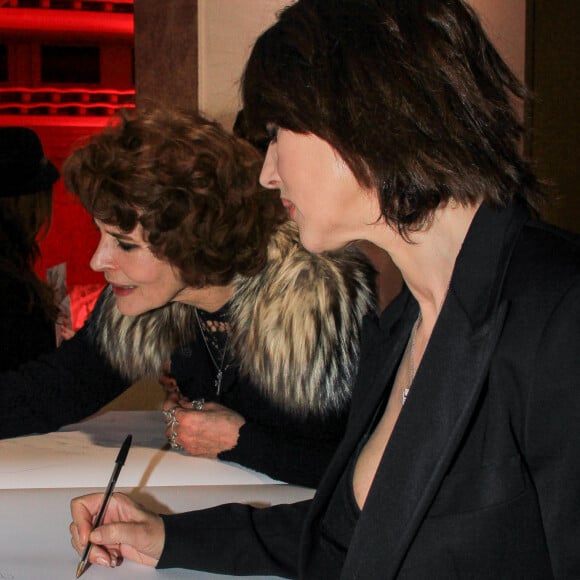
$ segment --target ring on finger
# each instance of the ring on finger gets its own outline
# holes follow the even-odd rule
[[[191,401],[191,405],[194,410],[201,411],[203,410],[205,399],[204,401],[204,397],[199,399],[195,399]]]

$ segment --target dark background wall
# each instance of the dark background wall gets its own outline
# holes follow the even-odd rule
[[[528,0],[527,10],[526,53],[526,80],[535,93],[535,101],[530,112],[532,135],[527,147],[536,164],[539,174],[550,183],[551,192],[558,196],[557,203],[545,214],[548,221],[580,233],[580,24],[580,0]]]

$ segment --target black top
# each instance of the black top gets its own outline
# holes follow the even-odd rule
[[[338,524],[346,533],[343,538],[325,532],[336,524],[331,515],[350,508],[348,496],[341,494],[352,475],[343,476],[389,390],[419,308],[407,289],[378,318],[368,316],[363,327],[359,378],[354,388],[347,430],[312,501],[260,509],[236,503],[184,514],[164,516],[165,546],[158,567],[182,567],[236,575],[267,574],[303,579],[338,578],[345,579],[490,578],[563,579],[580,578],[580,512],[577,507],[580,490],[580,356],[580,240],[576,237],[532,220],[517,206],[499,210],[482,205],[473,221],[456,263],[449,292],[415,378],[414,384],[380,462],[364,507],[350,536],[349,521]]]
[[[0,270],[0,372],[17,368],[21,363],[34,359],[40,355],[52,351],[56,346],[55,326],[53,322],[47,318],[39,304],[30,305],[29,291],[24,282]]]
[[[227,351],[223,366],[224,372],[218,394],[216,386],[216,363],[220,366],[226,337],[218,330],[218,347],[212,350],[213,360],[209,354],[206,344],[201,338],[183,348],[176,350],[171,359],[171,371],[182,394],[191,400],[202,398],[206,401],[214,401],[238,412],[247,420],[241,428],[237,445],[232,449],[218,454],[219,459],[237,462],[282,481],[313,487],[317,485],[344,431],[347,417],[347,407],[340,415],[332,414],[322,417],[314,414],[305,417],[291,414],[278,408],[262,395],[260,391],[248,378],[240,374],[236,365]],[[215,313],[209,314],[199,310],[201,323],[217,321],[226,322],[225,308]],[[213,344],[207,332],[208,344]]]

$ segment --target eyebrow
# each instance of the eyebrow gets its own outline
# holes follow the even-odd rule
[[[101,227],[104,232],[119,240],[131,242],[138,245],[141,241],[136,240],[128,234],[122,233],[118,233],[107,229],[107,225],[101,222],[102,226]],[[94,224],[98,227],[97,221],[93,216],[92,220]]]
[[[115,232],[108,229],[107,229],[106,225],[103,225],[103,231],[114,238],[119,240],[132,242],[136,244],[140,243],[128,234]]]
[[[127,234],[113,232],[105,229],[106,233],[119,240],[132,242],[133,243],[138,244],[139,242],[129,235]]]

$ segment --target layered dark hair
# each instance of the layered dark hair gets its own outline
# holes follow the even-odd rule
[[[28,306],[30,311],[37,306],[42,309],[47,319],[55,321],[58,314],[58,309],[54,301],[54,291],[35,274],[34,267],[41,254],[39,245],[39,241],[48,233],[52,218],[52,207],[53,193],[51,188],[26,194],[0,198],[0,272],[10,276],[24,283],[28,292]]]
[[[266,190],[258,184],[262,157],[248,142],[227,133],[219,124],[192,112],[152,109],[138,113],[128,110],[121,111],[110,125],[72,153],[63,166],[63,178],[68,189],[77,195],[84,206],[93,217],[129,233],[139,224],[143,227],[145,239],[156,256],[169,262],[179,270],[184,282],[193,287],[229,284],[236,274],[248,276],[259,272],[266,263],[268,243],[273,231],[287,218],[278,193]]]
[[[403,233],[420,227],[428,222],[436,207],[451,200],[467,206],[483,200],[498,207],[517,197],[536,213],[544,196],[529,163],[520,155],[522,126],[513,109],[514,100],[528,98],[527,92],[492,46],[473,10],[460,0],[299,0],[279,13],[277,22],[257,38],[242,79],[245,128],[255,141],[263,139],[268,123],[299,133],[313,133],[328,142],[345,160],[362,186],[378,190],[383,216]]]

